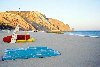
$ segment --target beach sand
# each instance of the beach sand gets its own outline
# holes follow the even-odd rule
[[[59,56],[43,58],[38,58],[22,59],[12,60],[4,61],[0,61],[0,67],[100,67],[100,38],[83,37],[71,35],[63,34],[46,33],[42,32],[30,32],[30,34],[31,36],[36,38],[36,42],[28,43],[17,43],[13,44],[9,43],[4,43],[2,40],[3,37],[9,35],[11,35],[11,33],[0,33],[0,56],[4,55],[3,54],[3,51],[8,48],[26,48],[32,46],[32,47],[37,46],[46,46],[55,50],[59,51],[62,54]]]

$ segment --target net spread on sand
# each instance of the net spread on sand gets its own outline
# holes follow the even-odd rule
[[[22,59],[35,58],[43,58],[48,57],[61,55],[60,54],[58,51],[51,49],[47,47],[27,47],[29,48],[25,48],[11,49],[7,49],[6,48],[5,53],[2,59],[3,60],[9,60]]]

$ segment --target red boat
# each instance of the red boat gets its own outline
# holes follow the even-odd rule
[[[32,42],[36,40],[34,38],[30,38],[30,35],[24,34],[26,35],[19,35],[16,33],[20,30],[19,29],[18,25],[17,25],[13,33],[13,35],[7,36],[3,38],[3,41],[8,43],[12,43],[23,42]]]
[[[26,40],[30,39],[30,35],[17,35],[17,37],[16,41],[19,40]],[[7,36],[3,38],[3,41],[9,43],[11,42],[12,34],[11,36]]]

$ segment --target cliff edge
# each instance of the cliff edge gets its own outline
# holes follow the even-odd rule
[[[0,25],[7,26],[11,26],[13,28],[17,27],[15,26],[19,24],[21,30],[32,30],[47,31],[71,31],[70,26],[68,24],[64,24],[64,23],[56,19],[48,18],[43,14],[39,13],[41,12],[35,11],[8,11],[4,12],[0,12]]]

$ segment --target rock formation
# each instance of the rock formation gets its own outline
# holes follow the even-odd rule
[[[48,20],[53,27],[54,25],[54,28],[56,28],[51,30],[55,30],[66,31],[70,31],[70,28],[68,24],[65,25],[64,23],[58,20],[50,18],[48,18]]]
[[[2,12],[0,14],[0,22],[1,20],[0,24],[7,25],[14,27],[16,27],[19,23],[19,27],[20,26],[22,30],[29,30],[31,27],[31,29],[35,29],[32,25],[28,23],[20,16],[12,13]]]
[[[4,12],[0,12],[0,25],[3,25],[1,24],[5,25],[12,26],[14,29],[18,23],[19,25],[21,30],[32,30],[47,31],[56,31],[54,30],[59,31],[70,31],[70,28],[68,24],[65,25],[64,23],[58,20],[50,18],[46,18],[46,16],[45,15],[40,13],[36,11],[8,11]]]

